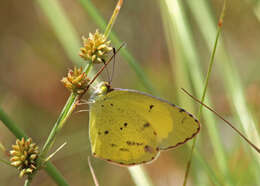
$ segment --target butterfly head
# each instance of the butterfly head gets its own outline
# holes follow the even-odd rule
[[[111,87],[109,83],[104,81],[100,83],[99,83],[96,88],[94,92],[91,96],[90,99],[95,100],[97,97],[102,96],[106,94],[110,91],[111,91]]]

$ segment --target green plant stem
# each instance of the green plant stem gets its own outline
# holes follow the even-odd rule
[[[192,29],[188,20],[185,9],[183,6],[183,1],[173,0],[175,1],[168,0],[160,1],[161,4],[165,4],[164,6],[168,13],[168,19],[169,23],[173,25],[172,34],[179,38],[182,51],[185,55],[186,60],[180,62],[185,62],[186,67],[189,71],[190,80],[193,85],[194,90],[196,95],[200,97],[203,92],[203,74],[201,71],[200,58],[199,58],[192,32],[191,31]],[[210,140],[209,141],[213,147],[214,152],[213,156],[216,160],[217,165],[221,174],[223,181],[218,182],[225,182],[228,184],[232,184],[232,180],[228,170],[227,158],[222,144],[220,138],[216,124],[216,121],[213,114],[207,111],[204,116],[205,121]],[[210,99],[208,95],[206,101],[210,106]]]
[[[218,48],[218,54],[216,58],[218,62],[216,66],[218,71],[222,74],[222,78],[219,78],[223,81],[225,92],[226,90],[227,99],[229,102],[235,118],[239,119],[239,123],[242,127],[244,131],[247,136],[255,145],[260,146],[260,137],[256,126],[258,125],[259,121],[254,117],[247,104],[247,100],[244,91],[245,89],[238,71],[238,69],[236,66],[236,60],[229,54],[224,42],[221,39]],[[211,3],[206,0],[198,0],[196,1],[187,1],[187,4],[191,10],[192,16],[198,25],[204,39],[206,43],[208,48],[210,48],[213,37],[217,31],[215,25],[216,19],[212,9]],[[252,152],[254,162],[256,162],[252,164],[255,170],[255,178],[260,185],[259,175],[257,174],[260,170],[260,157],[258,153]],[[245,149],[248,148],[246,143]],[[252,6],[255,8],[257,6]]]
[[[4,111],[0,108],[0,119],[7,128],[19,139],[23,138],[21,137],[28,138],[26,134],[16,125]],[[49,162],[47,162],[44,168],[45,170],[53,179],[59,186],[68,186],[65,179],[64,178],[56,168]]]
[[[121,7],[123,3],[123,0],[119,0],[110,19],[109,23],[108,23],[104,32],[105,37],[107,38],[109,36],[113,26],[119,13]]]
[[[185,61],[189,59],[185,58],[187,57],[186,51],[182,49],[182,46],[181,39],[178,35],[173,32],[174,31],[174,27],[171,23],[169,19],[169,15],[165,10],[167,9],[166,5],[162,1],[160,4],[162,19],[164,27],[165,34],[169,52],[171,62],[172,66],[172,70],[175,75],[174,79],[175,79],[177,88],[178,87],[184,87],[189,90],[191,90],[192,89],[189,77],[189,71],[187,67],[187,62]],[[201,166],[201,169],[199,168],[195,171],[197,175],[206,174],[207,174],[207,176],[214,185],[219,186],[224,185],[220,182],[220,178],[218,178],[213,170],[209,165],[209,164],[203,157],[200,152],[196,149],[194,151],[194,157],[197,163],[197,164]],[[190,102],[190,98],[186,96],[183,96],[183,94],[178,94],[178,99],[180,103],[185,108],[189,108],[190,113],[195,113],[195,110],[193,102]],[[191,146],[188,142],[188,147],[191,148]],[[201,181],[200,177],[198,181]],[[174,52],[175,55],[173,55],[173,50]]]
[[[157,95],[158,95],[158,93],[154,87],[153,87],[151,82],[149,81],[147,76],[143,69],[141,67],[138,62],[130,52],[126,48],[122,48],[120,54],[126,61],[134,71],[139,79],[144,88],[149,92],[154,94]],[[106,23],[105,19],[101,16],[97,9],[90,0],[78,0],[86,11],[92,18],[99,28],[104,31],[105,29],[106,31]],[[122,41],[120,41],[120,40],[112,30],[109,36],[114,46],[117,48],[121,45]]]
[[[71,114],[72,112],[75,108],[75,103],[77,99],[77,95],[75,93],[71,93],[71,94],[66,103],[59,116],[46,141],[44,145],[41,153],[41,157],[44,159],[54,143],[55,139],[55,138],[57,134],[63,126],[64,124],[67,120]]]
[[[42,151],[40,155],[42,160],[44,161],[48,153],[52,147],[55,141],[56,136],[67,120],[73,111],[76,107],[77,100],[81,97],[73,93],[71,93],[71,94],[67,101],[51,131],[43,147]],[[119,11],[119,10],[118,6],[117,6],[112,16],[108,26],[109,28],[107,29],[106,36],[108,36],[113,25],[116,19],[115,19]],[[87,75],[89,74],[91,69],[92,69],[92,64],[89,64],[84,67],[84,71]],[[41,4],[41,5],[47,14],[49,14],[48,8],[46,8],[45,3]],[[57,8],[54,9],[60,10],[58,11],[62,14],[63,11],[62,10],[57,7],[60,7],[56,4],[52,4]],[[50,19],[52,20],[53,18],[51,15]],[[64,19],[65,16],[62,17],[64,18],[60,18],[60,19]],[[54,29],[57,30],[57,29],[58,28]]]
[[[56,185],[63,186],[69,186],[69,185],[65,180],[65,179],[58,171],[51,162],[46,162],[44,168],[46,172],[47,170],[48,175],[58,184]]]
[[[18,127],[9,117],[2,109],[1,107],[0,110],[0,119],[3,123],[17,138],[21,139],[23,137],[27,139],[28,137],[23,130]]]
[[[195,161],[197,161],[199,165],[201,165],[203,167],[203,171],[207,173],[210,179],[215,186],[223,186],[224,184],[224,183],[220,181],[220,178],[216,176],[216,175],[211,167],[208,162],[205,161],[197,149],[195,147],[194,151],[194,155]],[[198,171],[197,169],[196,171]]]
[[[206,78],[205,85],[203,91],[202,97],[201,98],[201,102],[203,103],[205,99],[206,94],[208,86],[209,80],[211,73],[214,62],[214,59],[215,55],[218,42],[221,31],[221,28],[223,27],[219,27],[218,30],[215,42],[214,43],[213,51],[211,55],[210,62],[207,73]],[[200,105],[198,116],[199,119],[200,117],[202,112],[203,106],[204,105]]]
[[[186,60],[186,56],[182,49],[181,50],[180,42],[180,38],[175,35],[172,34],[172,30],[174,29],[171,24],[169,24],[168,18],[168,14],[164,11],[166,7],[164,7],[164,4],[161,4],[162,19],[164,27],[165,35],[168,47],[172,69],[172,71],[175,76],[174,75],[174,79],[176,82],[176,87],[184,87],[189,90],[192,90],[191,85],[189,81],[189,73],[184,61]],[[211,181],[215,185],[222,186],[220,185],[224,185],[219,182],[220,179],[216,177],[216,176],[213,170],[206,161],[203,157],[200,152],[195,149],[194,151],[194,155],[195,161],[198,165],[202,166],[202,169],[196,169],[196,171],[197,175],[206,174],[207,174]],[[194,103],[189,100],[191,99],[187,96],[183,96],[183,94],[178,94],[178,98],[180,105],[181,105],[185,108],[189,108],[189,112],[194,113],[195,113]],[[191,147],[190,143],[186,143],[190,149]],[[175,62],[178,61],[182,61],[178,63]],[[202,182],[203,182],[200,177],[199,179]],[[173,52],[174,50],[174,56],[173,54],[172,50]],[[195,179],[198,179],[196,176]]]
[[[221,28],[223,27],[218,27],[218,30],[217,35],[215,40],[213,50],[210,59],[210,61],[206,77],[205,85],[204,87],[202,96],[201,101],[203,103],[205,99],[206,94],[209,80],[211,73],[214,61],[214,59],[216,51],[217,45],[221,31]],[[185,174],[183,185],[184,186],[186,186],[191,165],[195,147],[196,145],[197,137],[195,137],[192,142],[192,146],[189,158],[186,169]],[[200,105],[199,111],[198,113],[198,117],[200,121],[201,117],[201,116],[203,105]],[[221,13],[224,14],[224,11]]]
[[[67,120],[76,107],[77,106],[76,103],[79,97],[80,96],[74,93],[71,93],[70,96],[67,101],[60,114],[45,143],[42,150],[41,155],[42,160],[44,160],[46,158],[47,154],[53,145],[54,144],[57,133],[59,132],[64,125]],[[88,75],[93,65],[94,64],[90,63],[84,67],[84,72]]]
[[[41,155],[42,159],[45,159],[46,156],[49,151],[53,145],[57,134],[63,126],[67,120],[70,116],[73,111],[76,107],[76,102],[79,98],[79,96],[77,94],[73,93],[72,92],[66,103],[59,116],[46,141],[43,147],[43,149]],[[122,5],[122,1],[120,0],[116,7],[110,20],[108,25],[106,35],[104,36],[108,37],[108,35],[110,32],[118,14],[121,6]],[[88,77],[88,74],[92,68],[93,63],[89,63],[84,67],[84,71],[87,75]]]
[[[24,186],[30,186],[31,180],[32,179],[28,178],[25,180]]]

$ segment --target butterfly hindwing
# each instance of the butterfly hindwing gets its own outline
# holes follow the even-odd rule
[[[180,145],[190,139],[198,133],[200,126],[198,121],[193,116],[182,109],[165,101],[147,94],[132,90],[118,89],[114,89],[106,94],[99,97],[90,106],[90,138],[92,149],[92,153],[96,156],[103,159],[124,165],[131,165],[144,163],[153,160],[159,154],[159,150],[165,150]]]

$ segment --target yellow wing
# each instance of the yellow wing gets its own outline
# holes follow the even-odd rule
[[[134,165],[148,162],[154,159],[158,156],[160,150],[164,150],[172,148],[184,143],[193,137],[199,132],[200,126],[198,120],[184,110],[163,100],[144,93],[132,90],[117,89],[113,89],[110,92],[95,99],[95,102],[90,105],[90,138],[93,156],[123,165]]]

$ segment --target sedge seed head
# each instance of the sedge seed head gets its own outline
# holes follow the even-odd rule
[[[71,68],[68,72],[67,77],[63,77],[61,81],[67,89],[78,94],[80,94],[84,92],[84,90],[87,86],[89,81],[90,81],[87,77],[85,71],[84,73],[82,67],[79,68],[75,67],[74,66],[74,70],[71,70]]]
[[[37,166],[36,163],[36,159],[38,158],[39,152],[39,147],[34,143],[33,143],[31,138],[28,138],[26,141],[23,137],[21,140],[17,139],[16,142],[16,144],[12,145],[12,149],[10,152],[11,157],[10,159],[11,165],[17,168],[19,172],[19,177],[23,177],[24,175],[28,175],[33,173],[33,171],[35,171]]]
[[[112,49],[112,48],[110,45],[111,41],[108,41],[106,37],[97,30],[96,31],[94,34],[90,33],[88,38],[82,37],[84,47],[80,48],[79,56],[86,60],[89,60],[96,64],[104,62],[108,54]]]

